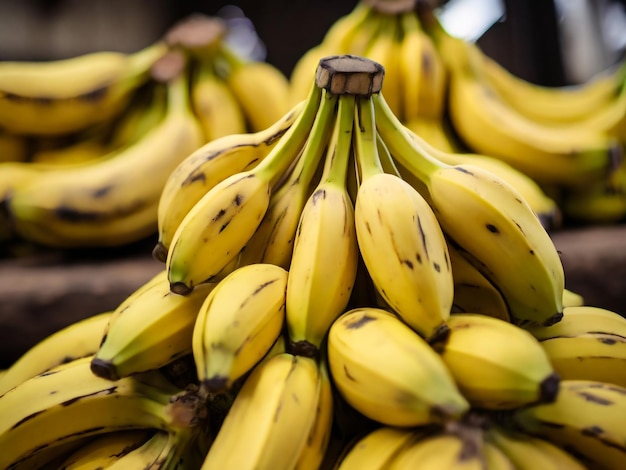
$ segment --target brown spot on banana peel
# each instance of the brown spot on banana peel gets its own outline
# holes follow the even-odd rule
[[[378,320],[374,317],[365,314],[357,318],[346,323],[345,327],[348,329],[358,329],[370,322]]]
[[[610,406],[616,403],[603,397],[597,396],[589,392],[581,391],[576,394],[586,401],[594,403],[599,405],[606,406]]]

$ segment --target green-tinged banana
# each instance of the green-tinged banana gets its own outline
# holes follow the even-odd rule
[[[347,42],[359,24],[367,18],[372,12],[371,7],[362,2],[357,2],[353,10],[334,21],[324,35],[321,42],[304,52],[296,62],[289,75],[290,95],[290,103],[296,104],[305,98],[313,82],[319,61],[324,57],[349,53]]]
[[[21,355],[5,372],[0,378],[0,394],[1,394],[30,378],[40,374],[61,364],[75,359],[92,355],[97,351],[112,313],[113,312],[102,312],[85,318],[70,324],[63,328],[45,337]]]
[[[513,415],[514,426],[527,433],[541,437],[564,449],[573,455],[583,464],[590,468],[598,468],[616,470],[622,469],[626,455],[626,438],[623,424],[626,413],[626,388],[611,384],[601,382],[581,380],[563,380],[555,403],[537,405],[516,410]]]
[[[286,173],[300,154],[318,110],[321,93],[320,88],[314,85],[302,111],[294,123],[262,162],[253,169],[235,174],[219,182],[204,195],[183,218],[174,234],[166,261],[171,288],[175,292],[183,294],[189,293],[196,285],[208,281],[227,265],[243,248],[257,229],[268,208],[271,195],[276,184]]]
[[[321,180],[304,205],[295,236],[292,259],[289,269],[286,298],[286,321],[292,350],[306,355],[318,351],[332,323],[346,308],[354,285],[358,261],[358,252],[353,205],[346,187],[347,174],[352,148],[352,133],[355,110],[355,96],[346,94],[340,95],[336,120],[327,152]]]
[[[532,328],[528,330],[537,338],[550,360],[555,370],[562,379],[579,379],[601,381],[626,387],[626,318],[614,312],[596,307],[583,306],[564,308],[564,315],[561,322],[549,327]]]
[[[623,83],[626,76],[626,63],[611,67],[599,73],[588,81],[577,85],[552,87],[538,85],[516,76],[495,60],[486,54],[477,45],[469,44],[470,53],[477,57],[477,66],[481,73],[482,79],[488,82],[504,100],[522,114],[535,121],[556,124],[562,124],[585,119],[599,109],[608,105],[615,97]]]
[[[148,81],[151,66],[169,50],[161,40],[139,51],[131,54],[109,51],[95,52],[67,59],[43,62],[0,62],[0,126],[17,133],[40,135],[55,135],[74,132],[113,117],[127,104],[135,90]]]
[[[462,312],[477,313],[497,318],[506,321],[511,321],[507,304],[501,294],[493,284],[474,266],[464,257],[463,257],[454,244],[448,244],[448,250],[454,284],[454,291],[453,306],[456,311]]]
[[[562,315],[562,300],[564,285],[564,270],[557,249],[540,221],[522,195],[504,180],[491,172],[471,164],[448,166],[430,154],[412,138],[386,105],[381,95],[373,95],[377,113],[376,120],[378,130],[394,157],[424,183],[438,222],[448,238],[460,247],[461,251],[501,292],[509,307],[513,320],[545,324],[556,323]]]
[[[215,284],[205,284],[186,297],[171,292],[169,281],[166,276],[159,276],[159,281],[124,300],[113,312],[98,348],[91,362],[92,372],[98,376],[112,380],[161,367],[192,352],[192,336],[195,323],[200,307],[213,288]]]
[[[546,229],[555,229],[561,225],[561,211],[555,200],[547,195],[538,183],[522,172],[500,159],[481,154],[450,152],[442,151],[424,139],[420,135],[409,130],[409,134],[423,148],[430,154],[442,162],[449,165],[456,165],[471,164],[491,172],[504,180],[520,193],[523,198],[530,206]]]
[[[450,69],[450,80],[448,105],[450,118],[456,131],[465,143],[476,152],[500,158],[540,183],[573,186],[587,185],[589,181],[600,180],[614,169],[622,154],[616,139],[605,132],[581,123],[567,126],[548,126],[524,117],[499,98],[477,75],[471,59],[467,54],[468,43],[444,34],[437,34],[437,41],[441,56],[445,59]]]
[[[0,448],[4,449],[0,456],[0,468],[17,468],[21,462],[42,451],[74,441],[81,438],[119,430],[152,428],[166,431],[172,434],[189,432],[196,424],[199,402],[186,393],[186,400],[172,398],[183,392],[169,383],[158,371],[112,381],[95,376],[90,369],[90,356],[68,363],[29,379],[0,396]]]
[[[469,404],[459,391],[451,375],[440,356],[416,333],[393,314],[377,308],[367,307],[350,310],[338,318],[331,327],[328,338],[328,360],[333,380],[341,394],[351,406],[367,417],[383,424],[409,427],[439,422],[443,419],[456,418],[468,411]]]
[[[172,238],[178,226],[184,217],[201,198],[220,181],[239,172],[253,169],[262,160],[266,157],[296,120],[303,108],[302,101],[267,129],[254,133],[228,135],[207,143],[192,152],[175,168],[166,181],[158,205],[158,242],[152,254],[159,261],[165,262]]]
[[[517,470],[583,470],[587,468],[573,456],[560,447],[553,444],[546,440],[535,437],[510,429],[505,428],[501,426],[493,425],[486,432],[486,440],[497,446],[509,459],[514,465]]]
[[[132,429],[109,432],[97,436],[89,442],[70,454],[68,457],[61,462],[58,468],[65,470],[84,470],[100,468],[108,468],[120,458],[125,455],[139,448],[149,440],[155,432],[145,429]],[[163,435],[168,436],[164,432]]]
[[[193,109],[204,132],[204,138],[207,143],[226,135],[241,134],[247,131],[244,113],[233,93],[223,78],[218,76],[210,59],[199,59],[197,63],[197,72],[191,83],[191,102]]]
[[[394,459],[402,450],[410,445],[421,437],[421,433],[413,429],[406,429],[388,426],[382,426],[369,432],[354,442],[343,456],[337,464],[337,470],[387,470]]]
[[[52,173],[43,173],[26,185],[14,190],[8,201],[8,209],[18,234],[35,242],[55,246],[75,247],[80,246],[117,245],[139,240],[155,232],[157,225],[157,204],[164,185],[170,173],[187,155],[200,146],[202,138],[199,126],[189,107],[186,76],[180,64],[176,70],[179,74],[168,82],[168,101],[166,114],[159,124],[136,143],[121,150],[112,156],[108,155],[92,162]],[[138,186],[136,176],[139,172],[151,175]]]
[[[584,297],[580,294],[569,289],[565,288],[563,291],[563,308],[578,306],[584,306],[585,302]]]
[[[262,61],[246,60],[241,57],[226,44],[221,44],[218,54],[220,59],[227,63],[225,75],[225,81],[232,92],[244,114],[249,129],[254,132],[266,129],[282,117],[291,108],[289,82],[286,76],[276,67],[268,62]]]
[[[494,410],[514,408],[532,403],[553,402],[559,390],[559,378],[551,364],[547,355],[537,340],[525,330],[506,321],[476,313],[460,313],[452,315],[448,322],[450,332],[446,339],[434,345],[456,382],[463,395],[474,407]]]
[[[324,357],[318,362],[320,387],[316,410],[316,414],[303,448],[295,465],[294,470],[315,470],[320,469],[329,448],[334,418],[334,401],[332,385],[326,359]]]
[[[397,176],[383,172],[379,159],[376,143],[376,122],[371,99],[359,99],[355,127],[355,150],[360,167],[361,179],[355,206],[356,231],[360,253],[377,290],[386,302],[414,329],[428,341],[445,334],[447,321],[453,302],[453,279],[446,242],[435,214],[426,200],[415,188]]]
[[[292,257],[294,242],[301,213],[310,194],[323,156],[333,127],[338,97],[339,96],[323,92],[320,107],[316,116],[308,137],[298,161],[286,180],[282,183],[271,196],[268,209],[258,228],[241,253],[240,261],[242,265],[258,262],[275,264],[289,270]]]
[[[219,282],[200,308],[193,331],[192,348],[198,377],[201,384],[209,393],[216,393],[231,389],[235,381],[251,370],[268,352],[276,342],[283,328],[285,315],[285,302],[287,283],[287,270],[274,265],[261,263],[241,266]]]
[[[414,119],[423,118],[441,121],[444,114],[446,102],[445,96],[447,85],[447,70],[432,40],[421,27],[419,19],[414,11],[403,13],[401,19],[403,37],[400,52],[400,66],[402,70],[402,88],[404,92],[404,105],[403,114],[399,115],[403,122],[409,122]]]
[[[263,361],[255,367],[236,396],[230,409],[210,448],[202,467],[203,470],[208,470],[220,468],[269,470],[294,468],[304,447],[314,422],[320,390],[319,367],[313,359],[284,353]]]

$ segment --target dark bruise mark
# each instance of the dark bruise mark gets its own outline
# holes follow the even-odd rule
[[[203,185],[206,181],[206,174],[202,172],[198,173],[195,169],[194,171],[190,172],[188,176],[183,180],[180,186],[183,187],[191,184],[197,181],[202,181]]]
[[[73,398],[60,403],[60,406],[69,406],[76,402],[89,397],[100,395],[110,395],[116,392],[118,386],[112,386],[112,387],[94,392],[90,394],[82,395],[78,397]]]
[[[439,264],[440,263],[434,262],[433,261],[433,266],[436,272],[441,272],[441,268]]]
[[[535,251],[531,249],[529,250],[529,254],[533,256],[535,255]]]
[[[367,231],[370,235],[372,234],[370,225],[367,221],[365,224],[365,226]]]
[[[96,199],[106,196],[115,186],[111,184],[100,188],[96,189],[92,192],[92,196]]]
[[[27,422],[41,414],[45,412],[47,410],[40,410],[25,417],[20,420],[13,425],[10,429],[12,430],[17,428],[23,424]]]
[[[278,281],[278,279],[272,279],[261,284],[254,290],[250,296],[246,297],[242,303],[241,302],[240,307],[242,307],[247,304],[248,301],[253,297],[260,293],[262,290]]]
[[[348,323],[347,323],[346,327],[349,329],[357,329],[372,321],[375,321],[376,319],[375,317],[369,316],[365,313],[363,316],[355,320]]]
[[[492,233],[500,233],[499,229],[495,226],[495,225],[488,223],[485,225],[487,229],[488,230]]]
[[[581,429],[581,433],[583,436],[598,437],[599,437],[604,434],[604,430],[599,426],[596,425],[592,426]]]
[[[542,420],[538,420],[538,423],[542,426],[547,428],[558,429],[564,429],[566,426],[564,424],[551,422],[549,421]]]
[[[426,76],[428,76],[432,74],[434,69],[433,68],[433,61],[431,56],[425,51],[423,51],[421,57],[421,61],[422,73]]]
[[[420,253],[416,253],[416,259],[419,264],[422,264],[422,257]]]
[[[272,135],[266,139],[262,142],[264,145],[269,146],[279,139],[286,133],[290,126],[289,127],[282,129],[278,132]],[[255,148],[258,145],[254,145]],[[291,114],[289,118],[292,116]]]
[[[616,404],[612,401],[607,399],[593,394],[588,392],[580,391],[576,393],[586,401],[595,403],[599,405],[606,406],[610,406]]]
[[[78,100],[92,103],[97,102],[103,99],[107,94],[109,90],[109,85],[103,86],[77,96]]]
[[[423,229],[423,227],[421,223],[421,218],[418,216],[417,218],[418,230],[420,234],[421,241],[424,248],[425,255],[427,259],[429,258],[428,249],[426,242],[426,235]]]
[[[231,221],[230,220],[228,221],[221,226],[219,230],[219,233],[221,233],[227,228]]]
[[[220,209],[216,215],[211,219],[213,223],[214,222],[215,222],[222,218],[226,213],[226,210],[224,209]]]
[[[617,386],[613,386],[611,383],[600,382],[596,383],[592,383],[586,386],[589,388],[596,388],[601,389],[608,390],[612,392],[617,393],[621,395],[626,395],[626,389],[622,387]]]
[[[98,212],[89,211],[81,211],[71,207],[62,206],[58,206],[55,211],[56,215],[60,220],[64,220],[70,222],[88,222],[100,220],[102,218],[102,214]]]
[[[244,200],[245,199],[241,194],[237,194],[234,199],[233,202],[235,206],[240,206]]]
[[[319,199],[325,199],[327,194],[325,189],[321,188],[320,188],[313,193],[312,198],[312,203],[313,205],[317,204]]]
[[[473,175],[475,174],[467,169],[467,168],[455,166],[454,169],[463,173],[471,175]]]
[[[406,265],[409,269],[413,270],[414,269],[414,265],[410,260],[404,259],[406,260],[401,260],[401,264]]]
[[[349,372],[346,365],[344,365],[344,372],[346,376],[346,378],[352,381],[356,382],[356,380]]]
[[[523,201],[519,198],[516,195],[515,200],[516,202],[520,204],[523,204]]]
[[[521,233],[525,236],[526,235],[522,227],[518,222],[514,221],[513,221],[516,226]]]

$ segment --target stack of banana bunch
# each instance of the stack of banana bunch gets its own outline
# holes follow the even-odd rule
[[[321,58],[307,96],[264,131],[215,139],[189,155],[169,177],[159,202],[159,240],[152,253],[165,267],[114,309],[67,326],[34,346],[0,376],[0,468],[34,468],[60,462],[55,468],[148,468],[223,469],[584,468],[621,469],[626,453],[626,319],[614,312],[587,305],[579,295],[566,289],[563,268],[555,247],[526,199],[502,178],[474,164],[446,164],[429,151],[393,113],[382,92],[384,70],[381,64],[360,56],[340,55]],[[151,467],[133,464],[136,454],[154,459]]]
[[[238,54],[227,41],[229,30],[221,19],[204,15],[192,15],[173,26],[153,44],[135,53],[97,52],[67,59],[44,62],[0,62],[0,244],[16,239],[56,248],[119,246],[156,234],[158,201],[167,177],[186,156],[207,142],[225,135],[246,133],[264,129],[289,110],[287,77],[268,62],[249,60]]]
[[[542,218],[547,228],[557,228],[566,223],[610,224],[626,220],[626,163],[621,163],[626,140],[626,63],[617,64],[587,83],[575,86],[549,87],[536,85],[517,77],[483,52],[476,44],[459,39],[447,33],[433,13],[432,0],[360,0],[350,13],[338,19],[328,30],[320,43],[308,50],[295,65],[290,78],[292,103],[303,98],[317,59],[329,54],[353,54],[369,58],[382,64],[386,71],[383,90],[390,107],[403,123],[437,150],[439,158],[451,164],[470,162],[495,172],[519,190]]]

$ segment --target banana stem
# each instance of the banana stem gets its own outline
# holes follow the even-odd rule
[[[188,79],[188,75],[184,69],[181,73],[167,83],[167,103],[166,112],[169,114],[173,112],[189,112],[189,102]]]
[[[247,60],[237,54],[226,44],[222,43],[219,48],[218,52],[218,56],[222,58],[228,65],[229,71],[228,73],[232,73],[232,71],[246,64]]]
[[[322,89],[313,84],[305,103],[304,107],[296,120],[271,151],[253,171],[261,178],[266,179],[273,187],[297,157],[306,141],[318,111],[322,94]]]
[[[327,183],[339,185],[345,187],[347,178],[348,162],[350,158],[352,146],[352,137],[355,106],[355,95],[340,95],[336,121],[333,132],[335,134],[332,139],[336,143],[333,149],[329,147],[322,179]]]
[[[368,97],[359,97],[355,111],[356,115],[354,119],[355,127],[355,149],[360,170],[361,176],[361,182],[372,176],[384,172],[381,164],[377,146],[376,125],[375,116],[372,99]]]
[[[390,153],[388,148],[378,133],[377,132],[376,139],[377,147],[379,155],[380,162],[383,169],[385,173],[391,174],[398,177],[401,177],[401,174],[396,165]]]
[[[389,148],[394,158],[418,178],[428,185],[431,175],[437,170],[448,166],[429,153],[414,140],[409,136],[403,125],[393,113],[384,99],[380,94],[373,94],[372,99],[376,112],[376,124],[378,131],[386,144]]]
[[[156,61],[167,53],[169,49],[164,41],[158,41],[136,52],[129,57],[130,65],[127,75],[133,76],[144,71],[147,72]]]

